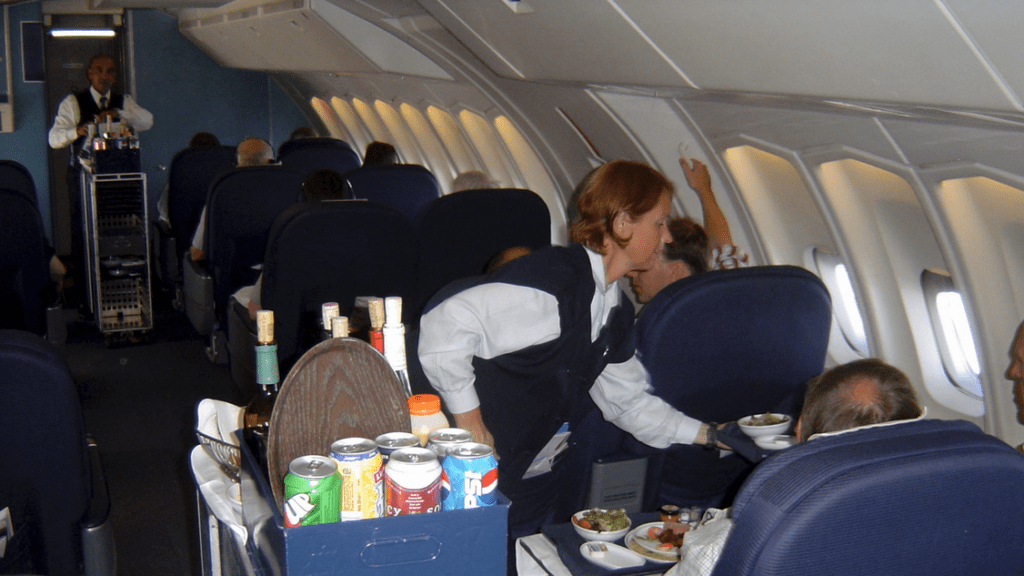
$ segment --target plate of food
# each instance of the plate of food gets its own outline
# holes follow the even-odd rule
[[[639,526],[627,535],[626,541],[634,551],[654,560],[664,562],[678,562],[680,550],[685,532],[690,528],[688,524],[673,522],[651,522]]]
[[[611,510],[596,508],[576,512],[571,519],[573,527],[579,536],[585,540],[614,541],[623,537],[629,530],[631,522],[623,509]]]

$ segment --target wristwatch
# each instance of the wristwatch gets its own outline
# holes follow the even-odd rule
[[[707,429],[705,442],[703,446],[704,448],[709,450],[717,448],[718,424],[713,422],[706,423]]]

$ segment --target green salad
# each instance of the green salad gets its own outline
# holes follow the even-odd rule
[[[624,529],[629,526],[629,519],[623,509],[608,510],[600,509],[591,509],[583,512],[581,519],[574,515],[573,522],[583,528],[600,532],[612,532]]]

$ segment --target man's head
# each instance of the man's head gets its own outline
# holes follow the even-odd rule
[[[688,217],[680,218],[676,217],[669,220],[666,224],[673,240],[659,248],[652,257],[641,268],[628,273],[633,291],[638,302],[647,303],[665,287],[676,281],[696,273],[704,272],[709,269],[710,252],[708,236],[704,228]]]
[[[218,139],[214,134],[207,132],[196,132],[191,138],[189,142],[189,148],[204,147],[212,147],[221,145]]]
[[[393,145],[384,142],[374,141],[367,145],[363,161],[363,166],[376,166],[396,164],[399,160],[397,151]]]
[[[250,166],[257,166],[271,163],[273,159],[273,148],[264,140],[254,137],[248,137],[239,144],[236,149],[237,166],[241,167]]]
[[[295,129],[290,133],[289,140],[303,139],[308,138],[314,138],[319,135],[311,128],[306,126],[302,126]]]
[[[317,201],[337,199],[342,199],[344,191],[344,179],[337,171],[329,169],[318,169],[309,175],[302,184],[303,193],[306,201]]]
[[[1019,422],[1024,424],[1024,322],[1017,329],[1016,335],[1009,352],[1010,358],[1010,363],[1005,374],[1006,378],[1014,383],[1013,388],[1013,394],[1018,412],[1017,417]]]
[[[799,440],[805,440],[818,433],[836,432],[862,426],[919,417],[922,412],[909,379],[902,371],[877,359],[865,359],[838,366],[811,380],[807,385],[802,413],[797,423],[796,435]]]
[[[94,55],[90,60],[86,71],[88,79],[93,89],[101,95],[106,94],[111,88],[117,77],[117,69],[114,61],[109,55]]]

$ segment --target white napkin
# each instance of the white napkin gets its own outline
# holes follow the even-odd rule
[[[197,485],[208,507],[217,519],[229,527],[240,545],[244,547],[247,537],[247,530],[244,525],[242,516],[239,487],[204,450],[202,446],[194,446],[190,457],[193,474]]]
[[[239,442],[234,432],[242,428],[242,420],[245,408],[226,402],[207,398],[200,401],[197,407],[197,430],[209,436],[238,447]]]
[[[519,576],[546,576],[550,574],[554,576],[572,576],[560,558],[553,542],[543,534],[535,534],[516,540],[516,558],[517,572]],[[524,542],[535,556],[543,563],[543,567],[523,548]]]

